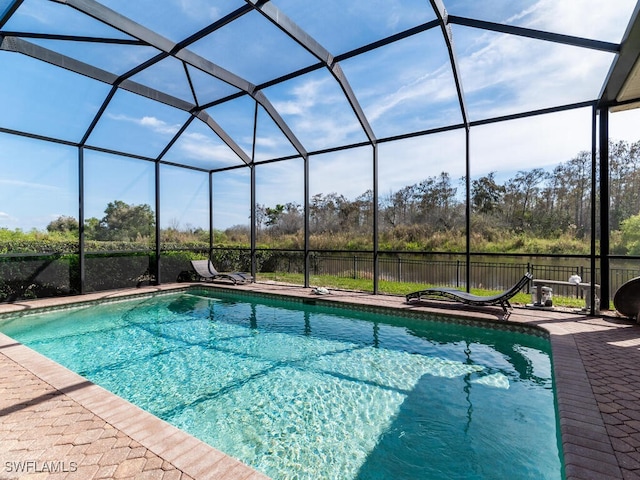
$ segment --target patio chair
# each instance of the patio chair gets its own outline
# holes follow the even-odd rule
[[[512,308],[509,300],[514,296],[531,281],[534,276],[528,272],[512,287],[499,294],[491,296],[479,296],[456,289],[450,288],[434,288],[417,291],[406,295],[407,304],[413,301],[421,301],[423,297],[442,297],[469,305],[474,306],[489,306],[500,305],[507,317],[509,313],[507,308]]]
[[[624,283],[616,292],[613,300],[615,309],[622,315],[635,320],[640,323],[640,277],[636,277]]]
[[[215,268],[210,260],[192,260],[191,264],[201,281],[212,281],[220,279],[231,281],[234,285],[240,283],[245,283],[253,281],[253,277],[248,274],[240,272],[218,272]]]

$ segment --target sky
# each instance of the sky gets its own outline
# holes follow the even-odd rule
[[[597,99],[615,55],[454,25],[450,26],[469,117],[471,121]],[[340,66],[377,139],[459,124],[462,120],[449,57],[440,28],[435,28],[367,53],[341,61]],[[17,53],[0,51],[0,128],[79,143],[112,87]],[[0,228],[41,229],[61,215],[78,216],[78,150],[73,147],[0,133]],[[554,167],[591,148],[591,110],[587,108],[471,128],[470,138],[471,178],[494,172],[504,181],[521,170]],[[428,3],[423,0],[351,0],[346,9],[343,0],[323,1],[273,0],[274,4],[332,55],[338,55],[436,18]],[[308,153],[367,141],[365,132],[334,76],[325,67],[261,91]],[[611,8],[603,9],[599,0],[554,1],[550,0],[491,0],[484,2],[442,0],[449,14],[619,43],[636,1],[616,0]],[[317,63],[317,59],[258,14],[253,12],[190,45],[189,50],[255,85]],[[156,159],[189,118],[188,113],[119,88],[88,138],[88,145]],[[455,180],[465,175],[465,135],[461,129],[379,145],[379,189],[381,196],[446,171]],[[84,154],[85,217],[103,218],[107,203],[117,200],[155,207],[155,163],[88,150]],[[150,0],[131,2],[103,0],[104,4],[175,43],[243,5],[244,1],[165,0],[160,8]],[[295,149],[263,107],[246,95],[205,110],[245,153],[259,161],[297,154]],[[162,164],[160,178],[161,227],[209,227],[209,174]],[[372,146],[310,156],[310,195],[336,193],[352,199],[373,188]],[[98,36],[122,39],[128,36],[55,1],[26,0],[1,31]],[[190,103],[206,104],[240,90],[170,57],[133,76],[131,80]],[[243,165],[243,161],[206,125],[196,118],[162,158],[168,162],[209,169]],[[36,39],[27,39],[32,43],[96,66],[118,76],[159,53],[152,47]],[[213,174],[214,228],[249,223],[250,177],[247,168]],[[304,201],[302,160],[257,165],[256,202],[267,206]],[[610,138],[632,142],[640,140],[640,109],[610,115]],[[0,12],[4,11],[6,0],[0,0]]]

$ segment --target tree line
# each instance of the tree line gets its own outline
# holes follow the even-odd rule
[[[590,152],[580,152],[573,158],[549,170],[538,168],[520,171],[504,181],[497,180],[497,172],[491,172],[470,181],[471,236],[478,245],[498,244],[505,239],[522,236],[553,241],[563,236],[587,245],[591,232],[591,192],[592,162]],[[444,170],[439,175],[428,177],[414,184],[380,195],[378,223],[380,241],[387,247],[441,250],[461,248],[466,228],[466,211],[465,178],[454,179]],[[640,253],[640,142],[612,141],[609,145],[610,222],[608,228],[612,235],[613,253]],[[335,192],[315,195],[309,201],[309,225],[315,248],[323,248],[322,239],[327,239],[326,246],[333,248],[356,246],[370,247],[374,215],[372,190],[368,190],[353,200]],[[88,218],[84,225],[86,239],[102,241],[143,241],[155,237],[155,214],[149,205],[133,205],[117,200],[108,204],[103,218]],[[272,246],[301,248],[304,228],[304,210],[301,204],[291,202],[274,206],[256,205],[256,224],[260,242]],[[161,231],[163,241],[208,241],[208,237],[202,228],[182,230],[177,225]],[[239,225],[216,233],[216,242],[248,244],[249,226]],[[74,217],[61,217],[47,225],[48,232],[77,232],[80,226]],[[457,247],[450,247],[453,240],[458,240]],[[602,225],[595,225],[597,235]]]
[[[105,215],[100,219],[93,217],[86,219],[84,223],[84,233],[87,239],[102,241],[140,241],[147,240],[154,236],[155,222],[155,214],[148,204],[135,205],[126,203],[120,199],[107,204]],[[76,235],[79,230],[79,222],[75,217],[61,216],[48,224],[46,228],[48,232],[70,233]]]
[[[584,241],[591,237],[591,195],[592,161],[590,152],[584,151],[549,171],[541,168],[519,171],[513,176],[501,182],[497,180],[497,171],[471,180],[470,199],[472,236],[488,241],[507,235],[523,235],[552,240],[562,236]],[[437,235],[464,235],[466,224],[466,211],[465,178],[454,179],[444,170],[440,174],[379,196],[379,232],[382,239],[400,239],[409,244],[420,244]],[[640,213],[640,142],[611,141],[609,145],[609,164],[610,216],[609,231],[633,232],[631,219]],[[311,235],[371,235],[373,222],[373,194],[370,190],[351,200],[337,193],[319,194],[310,198],[309,217]],[[274,238],[279,236],[301,234],[303,226],[303,207],[295,202],[273,206],[257,205],[257,227],[262,234]],[[599,185],[596,185],[596,205],[599,205]],[[597,235],[603,226],[595,225]],[[596,179],[600,173],[596,167]]]
[[[92,217],[85,220],[84,225],[84,232],[86,240],[94,240],[100,242],[130,242],[147,243],[155,241],[155,213],[148,204],[129,204],[121,200],[117,200],[108,203],[102,218]],[[189,225],[182,227],[175,221],[168,227],[161,229],[161,238],[162,242],[179,243],[199,243],[208,244],[210,234],[201,227],[194,227]],[[76,238],[79,232],[79,222],[75,217],[61,216],[48,224],[46,228],[49,233]]]

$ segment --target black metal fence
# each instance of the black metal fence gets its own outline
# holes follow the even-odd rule
[[[464,288],[466,284],[466,262],[462,260],[447,260],[425,259],[381,256],[378,261],[380,280],[419,284],[429,284]],[[361,278],[370,278],[373,271],[373,257],[366,255],[339,255],[316,255],[312,273],[318,275],[331,275],[340,277]],[[527,264],[471,262],[471,288],[502,289],[506,286],[514,283],[530,268]]]
[[[595,278],[595,283],[599,283],[600,273],[597,268],[594,275],[587,264],[589,258],[569,257],[543,257],[536,260],[523,260],[517,257],[510,258],[508,262],[500,261],[500,257],[494,257],[490,260],[484,259],[470,262],[470,287],[491,290],[503,290],[509,288],[520,279],[525,272],[530,271],[535,278],[557,281],[567,281],[574,275],[578,275],[582,282],[589,283]],[[446,286],[466,289],[467,266],[463,254],[456,258],[454,254],[448,256],[455,258],[442,259],[442,254],[431,255],[427,254],[381,254],[378,259],[379,279],[387,281]],[[364,253],[339,253],[313,252],[310,259],[310,274],[315,275],[327,275],[358,279],[371,279],[374,271],[374,262],[373,255]],[[625,282],[640,275],[640,263],[634,268],[612,266],[610,270],[610,297]],[[558,295],[570,297],[583,294],[574,287],[555,285],[554,292]],[[303,263],[299,257],[295,265],[289,262],[289,268],[283,271],[303,273]],[[278,262],[281,266],[285,262]]]
[[[74,294],[80,291],[78,255],[42,254],[0,254],[0,302]],[[583,282],[591,282],[592,276],[588,257],[529,257],[502,255],[485,256],[473,255],[470,264],[470,287],[491,290],[504,290],[516,283],[527,270],[537,278],[566,282],[571,275],[579,275]],[[390,253],[385,252],[378,255],[379,280],[423,285],[427,284],[465,288],[467,275],[466,257],[462,254]],[[153,282],[155,278],[153,253],[145,252],[105,252],[86,255],[84,292],[134,287],[144,282]],[[366,252],[338,252],[312,251],[309,256],[310,274],[372,280],[374,275],[374,256]],[[258,279],[261,273],[289,273],[303,275],[305,263],[304,252],[283,250],[259,249],[255,256]],[[161,257],[161,283],[175,282],[189,267],[189,259],[195,256],[206,258],[207,251],[189,249],[182,251],[162,252]],[[221,249],[214,249],[213,256],[217,268],[222,271],[238,270],[248,272],[251,268],[251,253],[249,249]],[[640,275],[640,262],[621,259],[611,262],[610,277],[610,299],[623,283]],[[573,296],[583,294],[575,288],[554,286],[554,295]],[[595,282],[599,284],[600,272],[595,270]]]

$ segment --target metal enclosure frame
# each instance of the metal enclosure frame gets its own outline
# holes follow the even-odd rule
[[[590,260],[593,272],[599,260],[601,272],[602,302],[608,305],[609,267],[608,142],[608,109],[640,102],[640,98],[620,98],[640,54],[640,4],[636,6],[622,42],[617,44],[447,14],[443,0],[430,0],[429,4],[436,18],[415,27],[335,56],[269,1],[245,0],[246,4],[179,42],[174,42],[104,6],[94,0],[54,0],[93,18],[125,34],[127,39],[89,37],[4,31],[3,27],[22,4],[22,0],[14,0],[0,16],[0,50],[28,56],[106,84],[112,87],[78,143],[0,127],[0,132],[76,147],[78,152],[79,196],[78,200],[80,292],[85,292],[84,183],[84,157],[86,151],[104,152],[154,163],[156,232],[155,256],[159,275],[161,258],[160,241],[160,168],[163,164],[196,170],[209,176],[209,247],[214,247],[213,228],[213,178],[218,173],[237,168],[250,168],[251,226],[251,274],[256,276],[256,165],[301,158],[304,165],[304,285],[309,286],[310,229],[309,220],[310,199],[309,159],[311,155],[365,146],[371,147],[371,167],[373,175],[373,292],[379,292],[379,226],[378,222],[379,186],[378,146],[382,143],[454,130],[465,130],[466,263],[469,267],[472,255],[470,237],[471,225],[470,171],[471,167],[470,131],[476,126],[588,107],[592,108],[592,231]],[[456,25],[617,54],[599,98],[581,102],[470,122],[454,42],[452,25]],[[377,138],[368,118],[341,67],[340,62],[435,28],[440,30],[448,52],[462,123],[431,130],[410,132],[387,138]],[[251,12],[257,12],[314,57],[317,63],[257,86],[188,49],[195,42]],[[263,90],[319,69],[326,69],[337,82],[367,141],[310,153],[264,94]],[[154,158],[88,145],[89,138],[119,89],[157,101],[190,115],[158,156]],[[160,53],[125,73],[118,75],[45,48],[30,41],[34,39],[61,40],[71,42],[115,43],[150,46]],[[164,161],[164,156],[197,117],[241,159],[242,166],[210,170]],[[253,150],[249,156],[207,111],[206,109],[246,95],[254,101]],[[171,56],[183,64],[194,100],[190,102],[130,80],[133,76]],[[296,151],[296,155],[257,162],[255,152],[259,108],[264,110]],[[210,103],[200,104],[188,68],[193,68],[236,88],[238,92]],[[600,188],[599,218],[596,217],[596,185]],[[598,219],[602,228],[600,237],[596,239],[595,228]],[[466,285],[470,284],[470,268],[466,268]],[[598,160],[600,176],[595,178]],[[596,251],[597,240],[600,244],[600,252]]]

